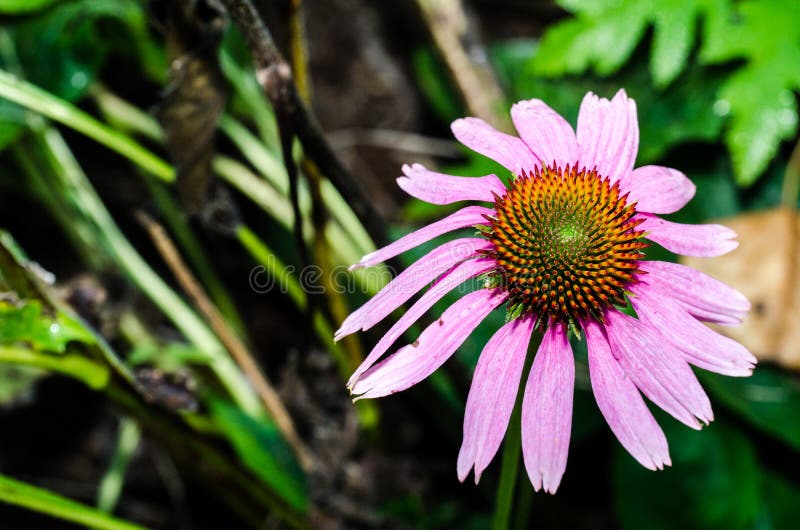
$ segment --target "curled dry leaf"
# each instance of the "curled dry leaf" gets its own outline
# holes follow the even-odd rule
[[[682,258],[681,262],[716,278],[736,288],[746,295],[753,307],[740,326],[730,327],[714,326],[718,331],[745,345],[761,360],[774,362],[785,367],[800,370],[800,266],[800,215],[794,210],[783,208],[735,216],[719,221],[738,232],[740,246],[734,252],[711,260],[691,257]]]
[[[225,20],[222,7],[214,0],[167,2],[160,0],[155,4],[164,10],[163,29],[170,66],[169,73],[169,82],[156,115],[166,134],[166,145],[177,172],[177,188],[184,208],[190,213],[199,213],[206,202],[212,175],[211,163],[217,122],[224,108],[226,99],[222,74],[218,62],[217,53],[225,27]]]

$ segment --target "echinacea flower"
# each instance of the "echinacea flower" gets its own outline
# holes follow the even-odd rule
[[[473,150],[495,160],[512,172],[508,187],[495,175],[472,178],[439,174],[419,165],[405,166],[397,184],[410,195],[436,205],[472,200],[490,206],[469,205],[364,257],[354,268],[374,265],[450,231],[475,226],[478,235],[442,244],[414,263],[344,321],[335,338],[372,327],[432,282],[431,286],[385,334],[350,379],[348,386],[358,398],[375,398],[402,391],[423,380],[445,362],[488,314],[505,303],[508,321],[486,343],[476,367],[466,406],[463,439],[456,468],[461,481],[474,469],[476,482],[497,452],[512,414],[532,333],[544,333],[525,383],[521,412],[522,451],[527,472],[535,489],[555,492],[565,471],[570,437],[575,370],[569,335],[586,336],[591,385],[600,411],[624,448],[645,467],[658,470],[671,463],[666,439],[641,395],[695,430],[713,419],[710,402],[689,365],[732,376],[749,376],[757,360],[742,345],[711,330],[702,323],[738,324],[750,307],[743,294],[708,276],[680,264],[646,260],[643,251],[652,241],[677,254],[711,257],[726,253],[737,247],[734,231],[719,225],[690,225],[668,222],[657,215],[677,212],[695,195],[695,185],[679,170],[657,166],[633,167],[640,139],[635,104],[621,89],[611,101],[588,93],[581,104],[576,133],[564,119],[539,99],[518,102],[510,112],[519,137],[501,133],[477,118],[458,119],[451,126],[456,139]],[[483,287],[460,298],[420,334],[415,342],[380,360],[398,338],[438,300],[468,279],[484,278]],[[631,306],[637,316],[622,311]]]

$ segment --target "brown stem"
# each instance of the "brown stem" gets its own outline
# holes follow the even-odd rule
[[[501,129],[509,129],[511,124],[506,113],[502,112],[501,106],[503,101],[502,92],[487,62],[479,63],[471,59],[462,41],[467,29],[467,20],[461,0],[416,0],[423,19],[431,35],[434,44],[458,89],[470,114],[483,119]]]
[[[207,320],[215,333],[248,378],[282,435],[297,457],[302,467],[307,471],[313,468],[313,457],[296,432],[293,422],[277,393],[261,370],[248,349],[228,325],[223,316],[211,301],[186,265],[169,236],[161,225],[145,214],[140,212],[138,218],[149,234],[154,244],[181,286]]]
[[[313,161],[304,156],[301,164],[301,168],[308,181],[312,204],[311,218],[314,231],[312,250],[315,262],[321,269],[321,286],[324,290],[329,315],[336,322],[341,322],[347,317],[348,309],[343,296],[332,283],[332,274],[333,264],[330,258],[330,247],[325,235],[329,218],[327,209],[321,194],[321,185],[323,177],[319,169]],[[304,13],[302,0],[289,0],[290,8],[290,24],[291,59],[297,87],[301,98],[306,104],[310,103],[311,89],[308,68],[308,56],[305,35]],[[340,370],[346,378],[358,365],[363,358],[358,340],[351,336],[346,338],[343,344],[348,354],[348,361],[345,366],[339,366]]]

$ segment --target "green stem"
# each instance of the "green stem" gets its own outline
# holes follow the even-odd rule
[[[529,519],[533,504],[534,492],[530,482],[526,474],[522,474],[518,480],[517,501],[512,528],[515,530],[525,530],[529,528]]]
[[[520,461],[521,447],[521,426],[519,407],[515,406],[505,438],[503,452],[500,476],[497,489],[494,515],[492,525],[492,530],[508,530],[510,521],[514,494]]]
[[[514,408],[510,420],[504,443],[500,475],[497,490],[494,515],[492,525],[492,530],[508,530],[510,526],[514,495],[517,482],[518,471],[520,467],[521,443],[521,412],[525,383],[535,355],[542,338],[542,333],[535,331],[529,346]]]

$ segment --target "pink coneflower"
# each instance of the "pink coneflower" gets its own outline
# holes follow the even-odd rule
[[[650,240],[677,254],[711,257],[736,249],[735,232],[721,225],[686,225],[665,221],[656,215],[679,211],[693,196],[696,188],[682,172],[662,166],[634,167],[639,138],[635,103],[621,89],[611,101],[588,93],[581,104],[576,133],[564,119],[538,99],[520,102],[511,107],[511,116],[520,138],[502,133],[477,118],[460,119],[451,124],[454,135],[464,145],[499,162],[513,174],[507,187],[494,174],[473,179],[435,173],[420,165],[406,166],[397,184],[410,195],[436,205],[475,200],[492,206],[468,206],[363,258],[355,267],[372,266],[447,232],[475,226],[477,235],[445,243],[418,260],[344,321],[335,338],[372,327],[429,284],[434,283],[388,331],[349,380],[348,386],[359,398],[374,398],[402,391],[423,380],[446,361],[488,314],[505,303],[508,320],[485,345],[475,371],[465,410],[464,435],[457,466],[460,481],[474,468],[476,483],[500,447],[515,404],[531,335],[537,330],[544,333],[526,380],[521,411],[522,452],[533,488],[555,493],[565,470],[570,436],[574,380],[574,362],[568,336],[586,336],[591,384],[599,408],[617,438],[636,460],[651,470],[670,465],[667,441],[640,394],[695,430],[713,420],[712,406],[689,365],[732,376],[749,376],[757,360],[743,346],[700,323],[738,324],[750,307],[745,296],[700,272],[678,264],[646,260],[643,250]],[[483,287],[458,299],[411,344],[378,362],[396,340],[440,298],[474,276],[484,279]],[[622,310],[631,305],[636,318]]]

